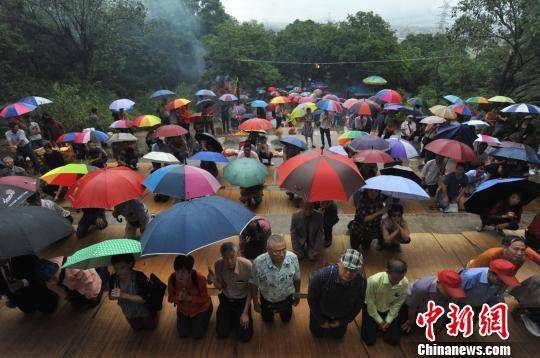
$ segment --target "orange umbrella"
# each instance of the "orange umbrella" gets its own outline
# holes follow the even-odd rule
[[[191,101],[187,99],[181,98],[180,99],[176,99],[167,104],[167,110],[175,110],[184,106],[190,103]]]

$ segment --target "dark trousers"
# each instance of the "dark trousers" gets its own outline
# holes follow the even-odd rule
[[[321,137],[322,147],[326,146],[325,145],[325,140],[324,136],[326,135],[326,136],[328,143],[329,148],[331,145],[330,128],[326,129],[319,127]]]
[[[208,119],[204,124],[204,132],[208,133],[212,133],[210,134],[215,135],[214,129],[214,125],[212,119]]]
[[[220,303],[216,315],[216,329],[218,338],[227,338],[233,330],[236,332],[238,339],[242,342],[248,342],[251,338],[253,334],[253,322],[251,314],[251,307],[249,310],[249,324],[247,328],[244,328],[240,323],[240,317],[244,308],[246,298],[240,299],[229,299],[222,293],[218,295]]]
[[[29,314],[39,311],[44,314],[51,314],[55,311],[58,301],[58,296],[53,292],[44,286],[30,286],[21,289],[12,294],[12,293],[7,294],[9,301],[23,312]]]
[[[22,146],[18,147],[18,154],[19,154],[24,157],[22,158],[24,159],[28,156],[31,160],[36,173],[39,173],[40,169],[40,166],[39,161],[30,143],[29,142],[26,146]]]
[[[331,244],[332,242],[333,234],[332,236],[333,226],[335,225],[332,225],[324,224],[324,240],[326,244]]]
[[[346,332],[348,324],[332,328],[324,328],[320,327],[321,322],[317,321],[311,313],[310,318],[309,327],[311,332],[313,336],[319,338],[326,334],[335,339],[339,339],[343,338]]]
[[[377,337],[378,333],[381,332],[384,338],[389,344],[394,345],[400,344],[399,343],[401,335],[401,329],[398,317],[395,318],[390,324],[387,330],[383,332],[379,330],[377,322],[370,316],[366,308],[363,311],[363,317],[361,331],[361,335],[366,345],[370,346],[375,344]],[[384,319],[388,312],[379,312],[380,316]]]
[[[292,317],[292,313],[293,297],[292,295],[283,301],[274,303],[268,301],[260,294],[261,308],[261,316],[265,322],[272,322],[274,318],[274,312],[277,312],[280,316],[283,323],[286,323],[290,321]]]
[[[510,220],[504,219],[494,220],[489,218],[489,216],[484,214],[485,215],[480,215],[482,226],[493,225],[493,226],[501,224],[509,224],[506,229],[513,230],[518,230],[519,228],[519,220]]]
[[[431,185],[425,185],[426,190],[430,196],[435,197],[438,188],[438,184],[433,184]]]
[[[129,324],[134,331],[148,330],[152,330],[156,328],[159,321],[159,317],[156,313],[155,315],[148,316],[146,317],[126,318]]]
[[[193,317],[191,317],[184,315],[177,309],[177,328],[179,335],[183,338],[191,336],[195,339],[200,339],[204,337],[206,333],[208,326],[213,311],[213,307],[212,305],[204,312],[198,314]]]
[[[230,122],[229,118],[223,118],[222,116],[222,123],[223,133],[228,133],[230,130]]]

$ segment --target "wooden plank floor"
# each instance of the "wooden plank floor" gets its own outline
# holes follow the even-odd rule
[[[312,338],[308,329],[309,308],[305,299],[295,308],[293,319],[286,326],[278,320],[273,324],[266,324],[255,314],[255,335],[249,344],[236,343],[234,339],[218,340],[215,334],[215,314],[213,315],[207,337],[199,341],[178,338],[176,331],[176,318],[173,306],[166,304],[161,314],[158,329],[153,332],[133,333],[115,303],[104,298],[99,308],[88,311],[78,312],[63,303],[54,315],[47,317],[37,314],[26,317],[18,311],[0,307],[0,343],[0,356],[44,356],[48,357],[133,356],[244,357],[260,356],[264,357],[299,356],[322,357],[331,355],[349,357],[367,356],[372,357],[416,357],[416,345],[424,340],[419,331],[403,338],[402,343],[394,348],[381,340],[374,347],[366,347],[360,337],[361,315],[350,325],[343,341]],[[412,242],[399,254],[371,251],[366,254],[365,274],[370,275],[384,269],[385,261],[394,254],[409,262],[408,277],[410,281],[445,268],[460,269],[467,261],[485,248],[497,245],[498,241],[493,234],[467,232],[462,234],[446,234],[416,233],[412,235]],[[349,246],[348,237],[340,236],[335,238],[332,247],[326,250],[318,262],[302,261],[302,293],[307,292],[308,279],[311,272],[327,263],[336,261],[343,250]],[[72,238],[48,250],[43,254],[48,256],[72,251],[91,243],[122,235],[123,225],[111,225],[106,231],[94,234],[89,239],[79,240]],[[534,349],[540,349],[540,341],[529,335],[521,323],[511,320],[511,339],[514,356],[523,356]],[[160,256],[138,261],[137,268],[149,274],[154,272],[165,282],[172,269],[173,256]],[[195,252],[196,268],[205,274],[219,255],[217,244]],[[498,338],[474,336],[465,340],[440,335],[438,342],[499,342]],[[540,273],[538,266],[526,266],[519,272],[522,279],[532,273]],[[214,295],[214,311],[218,303]],[[291,239],[286,235],[289,248]]]

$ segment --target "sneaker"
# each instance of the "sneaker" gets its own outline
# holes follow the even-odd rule
[[[482,232],[484,230],[484,226],[479,226],[477,227],[476,228],[477,233],[478,232]]]
[[[442,212],[447,213],[458,213],[459,211],[458,204],[456,203],[452,203]]]

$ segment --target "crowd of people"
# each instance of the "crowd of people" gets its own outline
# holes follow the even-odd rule
[[[504,235],[501,247],[491,248],[469,261],[465,267],[447,268],[413,281],[406,278],[409,264],[397,256],[412,238],[403,203],[376,190],[357,190],[353,197],[355,215],[347,225],[350,245],[336,261],[310,273],[307,301],[309,308],[309,329],[314,337],[327,336],[338,339],[344,337],[348,325],[362,313],[361,336],[366,345],[374,345],[379,335],[392,345],[399,344],[401,336],[417,329],[416,315],[427,310],[428,300],[445,307],[451,302],[472,307],[478,313],[484,302],[492,305],[513,297],[530,320],[540,324],[538,274],[520,282],[514,276],[527,260],[540,264],[540,214],[536,215],[523,236],[506,232],[520,228],[523,209],[520,193],[510,193],[480,215],[479,232],[489,227]],[[289,231],[293,250],[288,250],[284,236],[273,233],[269,218],[257,216],[244,228],[235,242],[226,242],[220,245],[220,257],[205,275],[198,270],[193,255],[177,255],[167,282],[167,301],[176,307],[179,337],[205,338],[214,309],[209,286],[219,291],[216,313],[216,335],[223,339],[234,333],[241,342],[248,342],[254,334],[252,309],[268,324],[278,315],[283,323],[289,322],[301,298],[301,262],[320,260],[325,248],[332,247],[334,226],[341,220],[335,201],[305,202],[293,192],[286,192],[300,209],[291,216]],[[74,308],[92,308],[99,304],[104,294],[117,303],[130,326],[135,331],[155,329],[159,323],[160,307],[155,304],[148,275],[135,269],[135,257],[129,253],[111,257],[112,275],[107,267],[87,269],[61,268],[67,257],[40,259],[36,254],[0,259],[0,294],[8,307],[31,313],[53,314],[59,299],[67,300]],[[433,208],[447,214],[464,210],[464,202],[481,184],[490,179],[528,176],[537,169],[524,163],[490,156],[485,143],[476,143],[474,148],[480,159],[478,163],[456,162],[422,149],[434,138],[436,126],[420,124],[424,109],[418,104],[413,113],[401,118],[393,112],[383,111],[373,116],[348,114],[325,110],[315,114],[308,108],[298,120],[302,122],[300,133],[306,140],[306,148],[315,148],[314,131],[319,126],[321,148],[332,147],[331,129],[343,126],[386,138],[395,134],[419,147],[424,158],[420,176],[422,185],[435,200]],[[281,151],[271,149],[267,136],[252,132],[236,151],[228,153],[214,135],[236,131],[246,112],[241,103],[227,103],[220,106],[222,127],[214,127],[214,110],[219,107],[201,97],[200,113],[192,116],[185,105],[171,111],[166,101],[160,102],[157,112],[163,124],[177,123],[189,132],[185,135],[161,139],[148,134],[146,142],[150,151],[170,153],[183,163],[194,154],[207,151],[256,160],[269,167],[278,156],[287,161],[302,152],[298,147],[285,145]],[[5,136],[8,145],[2,155],[1,176],[36,176],[67,164],[66,154],[58,146],[64,130],[61,123],[45,113],[39,119],[32,114],[12,119]],[[115,143],[108,151],[108,144],[89,139],[85,144],[70,144],[77,159],[100,169],[115,163],[139,171],[139,153],[134,142]],[[538,146],[531,118],[525,117],[515,126],[496,108],[486,112],[480,108],[476,117],[491,124],[487,129],[466,128],[474,134],[503,135],[512,142]],[[133,199],[114,206],[112,216],[120,222],[125,221],[124,237],[135,239],[144,232],[152,217],[141,199]],[[66,192],[66,187],[42,184],[42,188],[26,200],[28,205],[46,207],[73,223],[73,213],[57,204]],[[84,239],[94,230],[105,230],[109,223],[104,208],[84,208],[77,223],[76,236]],[[373,245],[377,251],[386,250],[397,254],[387,261],[385,270],[366,277],[364,255]],[[275,120],[277,132],[293,126],[288,105],[277,105],[267,112],[256,108],[252,114]],[[240,201],[250,208],[256,208],[262,201],[264,184],[242,189]],[[365,180],[378,175],[378,166],[356,163]],[[96,130],[104,130],[97,110],[91,109],[89,117]],[[218,177],[216,163],[203,160],[199,166]],[[124,110],[113,113],[115,120],[128,119]],[[168,201],[168,196],[156,194],[155,201]],[[166,165],[154,162],[152,172]],[[456,123],[464,122],[458,115]]]

